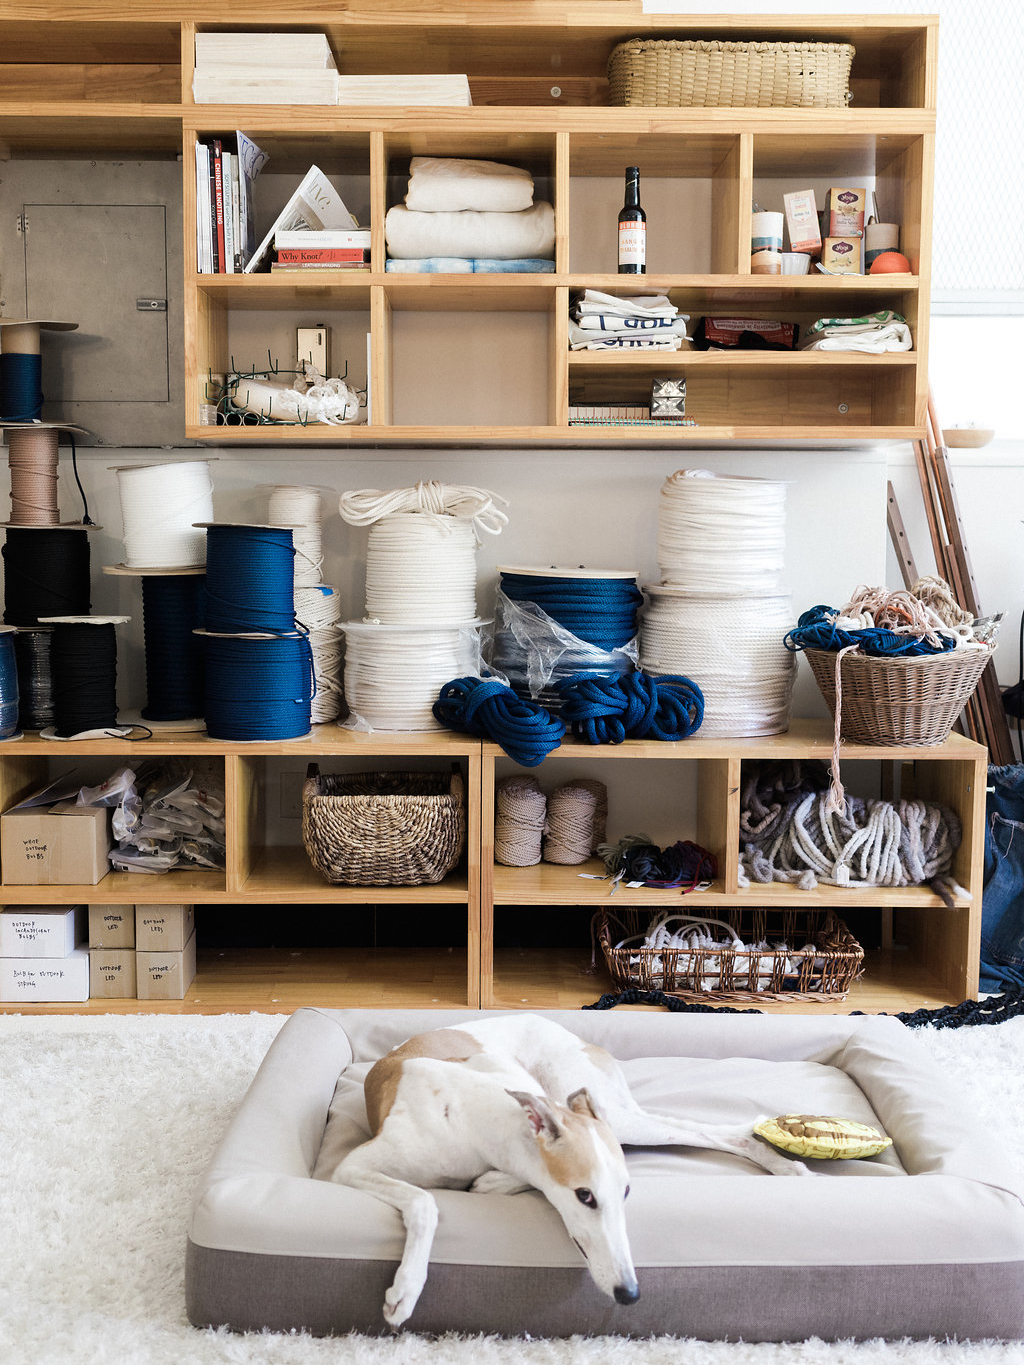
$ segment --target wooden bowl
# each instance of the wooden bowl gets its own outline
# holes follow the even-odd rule
[[[945,445],[949,448],[979,448],[988,444],[993,438],[995,434],[995,429],[971,428],[952,428],[943,430],[943,438]]]

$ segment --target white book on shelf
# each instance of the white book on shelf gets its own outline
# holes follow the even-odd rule
[[[197,247],[197,271],[204,274],[213,272],[213,262],[211,218],[210,169],[210,147],[206,144],[197,140],[195,149],[196,167],[196,225]]]
[[[238,188],[239,228],[238,244],[239,268],[243,270],[255,251],[256,244],[253,199],[253,183],[270,158],[253,140],[240,130],[236,130],[236,145],[239,173]]]
[[[196,104],[306,104],[329,105],[338,103],[338,73],[334,70],[318,70],[307,68],[267,69],[236,66],[216,65],[195,68],[193,80],[193,98]]]
[[[232,193],[231,170],[232,152],[222,150],[221,159],[221,168],[225,251],[223,267],[223,273],[235,273],[234,203]]]
[[[284,32],[258,33],[236,32],[203,32],[195,35],[196,66],[213,64],[278,67],[282,66],[333,69],[337,65],[326,34],[319,32]]]
[[[472,102],[468,76],[456,74],[414,75],[345,75],[339,77],[338,103],[348,105],[456,106],[470,106]]]
[[[361,249],[369,249],[371,242],[371,233],[369,228],[339,229],[318,230],[306,229],[276,231],[274,239],[275,249]]]
[[[266,260],[277,232],[306,228],[316,231],[332,228],[358,228],[357,221],[347,208],[339,193],[324,173],[315,164],[309,170],[280,213],[245,267],[245,273],[254,273]]]

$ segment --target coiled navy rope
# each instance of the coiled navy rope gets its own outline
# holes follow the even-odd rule
[[[671,742],[688,738],[700,727],[704,714],[704,697],[699,687],[691,680],[681,675],[667,675],[656,678],[639,672],[622,676],[602,676],[579,674],[556,683],[555,689],[561,700],[560,715],[575,735],[592,744],[621,743],[627,738],[649,738]]]
[[[956,647],[956,638],[950,635],[937,636],[938,646],[919,636],[898,633],[889,629],[867,627],[854,630],[838,628],[833,621],[840,614],[836,608],[818,605],[800,614],[797,626],[786,634],[784,641],[786,648],[793,652],[808,649],[834,651],[853,646],[859,647],[862,653],[882,657],[907,657],[948,653]]]
[[[503,572],[500,577],[500,589],[514,602],[535,602],[563,628],[598,648],[607,650],[621,648],[637,634],[637,611],[644,597],[633,579],[550,577]]]
[[[458,732],[490,739],[497,743],[510,758],[525,767],[537,766],[559,744],[566,731],[565,725],[539,705],[521,699],[508,687],[496,680],[464,677],[450,681],[442,688],[432,709],[434,717],[443,725]]]
[[[306,635],[269,636],[261,639],[205,636],[205,716],[208,735],[214,738],[234,740],[277,740],[301,737],[309,733],[314,685],[310,647]]]
[[[193,632],[204,624],[205,578],[201,575],[147,575],[142,578],[143,619],[147,690],[147,704],[141,713],[144,719],[156,721],[175,721],[200,716],[203,712],[203,650],[201,638]]]
[[[40,418],[43,399],[41,384],[41,355],[12,352],[0,354],[0,418],[6,421],[36,421]]]
[[[207,533],[207,630],[229,634],[259,632],[291,635],[296,629],[294,601],[294,549],[291,530],[267,527],[220,525],[209,527]]]

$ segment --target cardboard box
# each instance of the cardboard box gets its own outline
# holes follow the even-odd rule
[[[137,951],[136,956],[137,978],[137,996],[139,1000],[182,1000],[196,974],[196,936],[194,931],[182,951]]]
[[[137,905],[135,907],[135,947],[141,951],[181,951],[186,945],[194,930],[194,907],[190,905]]]
[[[91,948],[89,954],[91,999],[120,999],[136,997],[136,954],[133,948]]]
[[[827,237],[823,243],[821,265],[833,273],[861,274],[861,239],[854,237]]]
[[[85,906],[63,906],[8,907],[0,911],[0,957],[11,958],[57,959],[68,957],[85,939]]]
[[[821,249],[821,237],[814,192],[813,188],[789,193],[783,196],[784,208],[790,243],[790,251],[815,254]]]
[[[83,1002],[89,999],[89,950],[83,946],[64,958],[0,958],[0,1001],[7,1003],[40,1003]]]
[[[108,852],[110,845],[110,808],[75,805],[74,800],[58,799],[67,795],[67,790],[56,792],[57,784],[51,784],[0,816],[0,858],[3,880],[8,885],[96,885],[109,871]]]
[[[867,193],[864,188],[831,188],[827,191],[825,222],[825,237],[836,238],[863,236]]]
[[[91,948],[135,948],[135,906],[131,904],[120,904],[116,905],[93,905],[89,907],[89,944]]]

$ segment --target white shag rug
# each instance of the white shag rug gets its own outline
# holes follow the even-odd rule
[[[709,1343],[665,1337],[637,1341],[604,1337],[557,1340],[398,1336],[334,1338],[199,1331],[188,1325],[183,1308],[184,1223],[191,1191],[284,1018],[253,1014],[245,1016],[0,1016],[0,1229],[0,1361],[5,1365],[399,1365],[569,1365],[922,1365],[1022,1365],[1024,1343],[903,1342],[752,1344]],[[918,1031],[918,1036],[962,1091],[963,1101],[1001,1135],[1024,1169],[1024,1017],[998,1026]]]

